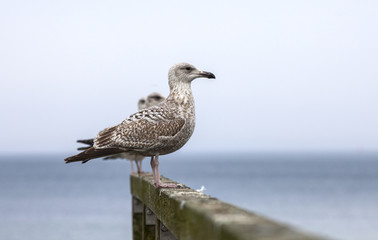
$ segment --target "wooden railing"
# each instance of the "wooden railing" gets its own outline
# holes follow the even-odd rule
[[[246,240],[324,240],[325,238],[314,236],[301,232],[281,223],[276,222],[248,211],[224,202],[217,200],[217,199],[184,186],[181,188],[171,189],[167,188],[159,189],[155,189],[153,185],[153,179],[151,174],[146,174],[141,176],[131,175],[131,193],[133,197],[132,205],[133,231],[133,240],[172,240],[176,239],[185,240],[214,240],[216,239],[227,240],[241,239]],[[160,177],[163,183],[178,183],[166,178]]]

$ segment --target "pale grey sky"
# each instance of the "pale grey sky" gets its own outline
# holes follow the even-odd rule
[[[33,152],[76,151],[75,139],[94,137],[99,130],[118,123],[137,110],[137,99],[154,91],[168,95],[167,73],[170,66],[181,61],[192,63],[200,69],[213,72],[217,76],[217,80],[198,79],[193,82],[193,90],[196,102],[197,124],[194,135],[182,151],[341,151],[378,151],[378,1],[372,1],[163,1],[36,1],[16,0],[0,2],[0,99],[1,121],[0,152]]]

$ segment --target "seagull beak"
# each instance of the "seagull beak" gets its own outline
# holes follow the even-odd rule
[[[199,76],[202,77],[208,78],[211,79],[211,78],[214,79],[216,78],[214,74],[210,72],[200,71],[199,72]]]

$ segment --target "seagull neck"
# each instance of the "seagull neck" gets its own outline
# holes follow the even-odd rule
[[[172,100],[179,103],[184,103],[184,104],[195,101],[193,99],[191,87],[191,84],[187,82],[178,82],[173,86],[171,86],[170,91],[170,93],[167,99],[168,100]]]

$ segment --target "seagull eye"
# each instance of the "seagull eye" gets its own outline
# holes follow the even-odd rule
[[[193,69],[190,67],[186,67],[185,68],[187,71],[191,71]]]

